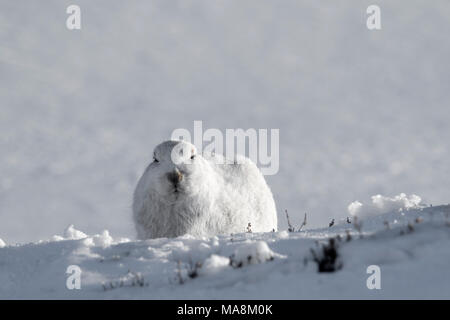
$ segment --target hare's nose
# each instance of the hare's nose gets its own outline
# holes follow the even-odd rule
[[[167,173],[167,177],[170,182],[175,185],[177,185],[183,178],[183,176],[181,172],[177,169],[174,170],[174,171]]]

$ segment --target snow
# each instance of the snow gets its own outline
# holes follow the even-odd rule
[[[64,238],[67,239],[77,240],[78,239],[86,238],[87,236],[86,234],[74,228],[74,225],[69,225],[64,232]]]
[[[95,235],[84,240],[84,244],[88,246],[99,246],[105,248],[113,244],[114,242],[113,238],[109,235],[109,231],[108,230],[104,230],[101,234],[97,235]]]
[[[6,246],[6,244],[0,237],[0,248],[1,248]]]
[[[205,260],[200,270],[202,274],[212,274],[217,273],[227,268],[230,264],[230,259],[227,257],[220,256],[215,254],[213,254]]]
[[[251,264],[256,264],[266,262],[274,259],[275,254],[269,247],[265,241],[258,241],[252,243],[244,244],[238,247],[230,257],[231,261],[230,262],[232,266],[236,267],[240,267],[245,266]]]
[[[187,235],[175,238],[162,238],[137,241],[111,237],[107,231],[77,239],[68,239],[74,234],[83,234],[73,226],[66,229],[64,240],[57,241],[51,240],[30,244],[10,245],[0,248],[0,299],[24,298],[97,299],[244,299],[344,299],[348,298],[387,299],[395,298],[412,299],[450,299],[450,278],[448,274],[448,263],[450,259],[450,205],[397,211],[360,218],[361,231],[346,222],[339,222],[330,228],[308,229],[298,232],[244,233],[203,238],[197,238]],[[311,249],[319,253],[322,246],[327,244],[329,239],[334,237],[342,269],[328,273],[319,273],[317,264],[313,260]],[[67,268],[75,264],[81,268],[81,290],[70,290],[66,288]],[[378,265],[381,271],[381,290],[369,290],[365,284],[369,275],[366,269],[371,265]]]
[[[408,210],[412,208],[420,208],[424,206],[424,204],[421,204],[421,197],[413,194],[408,197],[406,194],[402,193],[394,197],[389,197],[381,195],[375,195],[371,197],[372,203],[364,206],[361,202],[357,201],[352,202],[348,207],[348,211],[351,216],[355,216],[360,217],[377,215],[386,213],[396,211]]]

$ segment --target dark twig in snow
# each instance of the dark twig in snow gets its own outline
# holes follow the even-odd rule
[[[303,222],[302,223],[298,231],[301,231],[304,226],[306,226],[307,222],[307,213],[305,213]]]
[[[285,209],[286,217],[288,225],[288,231],[290,232],[294,232],[295,230],[295,229],[292,225],[290,221],[289,215],[287,209]]]
[[[330,223],[329,222],[329,227],[332,227],[335,223],[335,219],[332,219]]]

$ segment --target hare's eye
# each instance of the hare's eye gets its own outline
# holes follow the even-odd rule
[[[159,160],[155,157],[153,157],[153,161],[156,163],[159,163]]]
[[[193,160],[194,160],[195,156],[196,155],[192,155],[190,159]]]

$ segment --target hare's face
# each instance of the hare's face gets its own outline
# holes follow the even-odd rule
[[[181,141],[166,141],[157,146],[154,150],[153,161],[149,166],[147,172],[150,191],[155,192],[162,196],[169,201],[175,200],[182,197],[197,193],[201,187],[201,172],[206,163],[202,156],[197,154],[195,146],[187,142]]]

